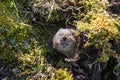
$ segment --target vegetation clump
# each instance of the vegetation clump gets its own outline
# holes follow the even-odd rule
[[[14,0],[3,0],[5,1],[0,0],[0,79],[13,79],[22,80],[20,79],[28,80],[32,79],[39,80],[37,79],[43,80],[47,79],[48,80],[67,80],[82,79],[95,80],[97,76],[98,78],[96,79],[109,80],[113,79],[118,80],[120,79],[120,29],[119,10],[114,11],[113,8],[119,6],[120,1],[108,0],[63,0],[65,1],[57,0],[22,0],[18,1]],[[83,60],[78,60],[74,62],[64,62],[64,56],[58,52],[52,49],[52,41],[51,37],[57,32],[57,30],[62,27],[67,28],[75,28],[80,31],[79,36],[81,40],[77,43],[80,43],[79,49],[80,55],[83,54],[88,57]],[[117,5],[113,3],[119,4]]]

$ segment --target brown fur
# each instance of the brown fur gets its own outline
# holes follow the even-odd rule
[[[60,28],[62,29],[59,29],[57,33],[54,35],[53,40],[53,48],[54,48],[65,55],[69,58],[73,58],[75,56],[76,48],[77,46],[75,45],[77,45],[76,40],[74,36],[74,34],[75,30],[71,29],[66,29]]]

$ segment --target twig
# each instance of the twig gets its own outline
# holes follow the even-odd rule
[[[68,19],[67,19],[65,23],[66,27],[68,27],[68,25],[69,21],[74,17],[72,16]]]
[[[52,3],[52,5],[50,11],[48,15],[47,21],[47,23],[50,18],[53,10],[54,9],[55,1],[53,0]]]
[[[72,58],[65,58],[65,61],[70,62],[75,62],[80,59],[78,51],[79,51],[80,39],[78,39],[77,42],[77,47],[75,52],[75,56]]]

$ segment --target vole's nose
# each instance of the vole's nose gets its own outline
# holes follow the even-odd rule
[[[67,37],[63,37],[64,42],[66,39],[67,41]]]

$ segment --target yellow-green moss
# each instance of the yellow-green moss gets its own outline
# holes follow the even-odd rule
[[[41,3],[45,4],[48,3],[51,5],[49,0],[42,1],[40,0],[31,1],[32,4],[28,6],[28,2],[23,0],[15,2],[15,0],[6,0],[4,1],[0,1],[0,30],[0,60],[2,59],[5,64],[8,64],[14,68],[15,67],[21,70],[20,76],[25,76],[25,80],[26,79],[30,80],[32,72],[39,74],[41,78],[37,78],[41,80],[47,79],[50,80],[73,80],[72,75],[73,74],[68,73],[67,69],[57,69],[53,67],[51,67],[52,65],[47,62],[44,56],[45,55],[47,55],[47,53],[54,54],[54,51],[51,49],[49,49],[46,43],[50,38],[50,36],[54,34],[57,30],[57,29],[61,27],[66,27],[59,23],[60,24],[58,24],[60,16],[59,13],[60,5],[67,4],[68,6],[68,4],[67,0],[59,2],[59,0],[55,0],[55,2],[54,9],[50,9],[51,6],[42,8],[38,6],[34,6]],[[80,6],[73,6],[77,9],[79,9],[83,8],[84,13],[80,13],[72,16],[74,17],[78,20],[76,25],[77,29],[81,32],[88,32],[86,35],[89,39],[84,46],[85,48],[93,46],[97,49],[100,49],[100,55],[99,59],[96,59],[100,62],[105,63],[108,61],[109,57],[113,55],[114,54],[120,54],[120,21],[109,16],[105,10],[107,10],[107,4],[108,4],[107,0],[82,0],[79,2]],[[34,14],[33,12],[30,12],[30,15],[25,16],[24,14],[26,14],[25,11],[21,11],[24,9],[29,12],[29,10],[34,7],[40,14],[45,20],[46,21],[40,22],[43,20],[37,21],[39,22],[34,25],[33,24],[30,26],[32,20],[28,20],[28,19],[32,19]],[[57,64],[58,66],[63,68],[64,64],[65,63],[60,60]],[[119,73],[119,68],[118,66],[114,69]],[[77,0],[71,0],[71,1],[74,5]],[[48,73],[47,71],[48,69],[52,70]],[[24,23],[23,17],[24,17],[26,21]],[[113,46],[115,46],[114,50]],[[39,23],[42,23],[42,25],[40,24]],[[24,16],[22,17],[19,16]],[[113,43],[110,42],[112,41]]]
[[[88,15],[90,19],[89,23],[88,20],[86,23],[86,20],[80,21],[75,22],[77,23],[76,27],[81,31],[79,32],[83,32],[87,31],[88,33],[86,35],[88,38],[89,39],[84,46],[84,47],[88,48],[87,47],[93,46],[97,49],[99,49],[103,50],[99,52],[101,56],[100,60],[104,62],[107,62],[110,56],[113,56],[113,54],[119,54],[120,48],[119,47],[119,41],[117,40],[120,40],[120,33],[119,29],[120,27],[119,23],[120,24],[119,20],[113,18],[109,16],[110,15],[106,12],[97,10],[99,11],[95,13],[94,11],[91,11],[87,13],[92,15]],[[116,49],[113,49],[113,48],[116,44]],[[104,56],[107,55],[106,57]],[[117,51],[118,49],[119,51]]]

